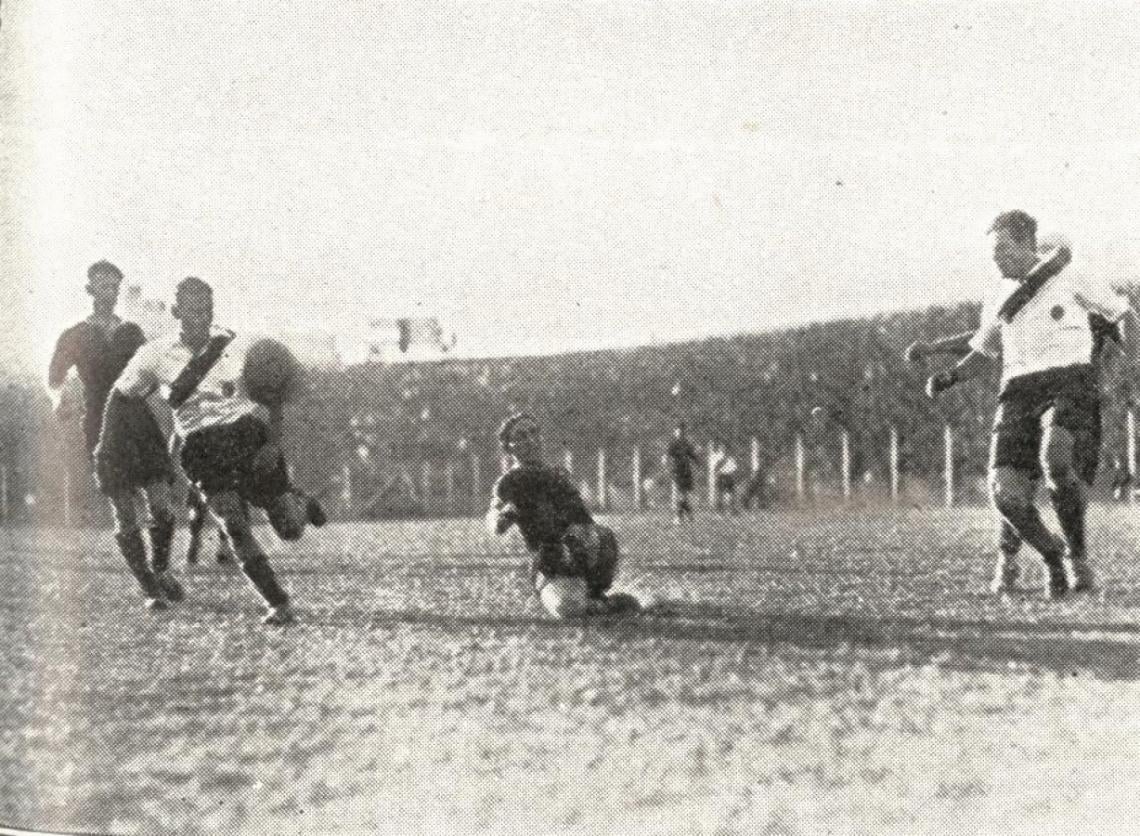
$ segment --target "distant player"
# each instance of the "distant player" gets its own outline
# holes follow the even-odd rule
[[[694,486],[693,468],[700,460],[695,448],[687,435],[687,428],[685,422],[679,422],[674,431],[674,435],[667,448],[666,454],[672,478],[674,494],[674,521],[679,524],[685,518],[693,519],[694,513],[689,498]]]
[[[115,314],[123,273],[112,263],[99,260],[88,269],[86,291],[92,298],[92,315],[60,335],[49,365],[48,386],[51,393],[58,393],[74,367],[84,387],[85,406],[83,424],[87,449],[92,458],[99,487],[109,500],[114,514],[117,544],[129,568],[142,589],[149,609],[163,609],[167,600],[180,600],[184,595],[180,584],[168,571],[175,521],[170,492],[172,469],[161,430],[145,401],[132,404],[119,411],[119,419],[130,426],[119,467],[107,468],[99,446],[105,406],[113,382],[145,340],[141,329],[136,323],[124,322]],[[144,500],[149,509],[150,564],[141,530],[140,506]]]
[[[532,555],[531,576],[542,605],[555,618],[572,618],[595,614],[619,613],[639,609],[639,604],[633,596],[620,593],[608,593],[617,573],[619,556],[616,539],[610,529],[595,522],[565,469],[545,464],[542,455],[541,431],[536,419],[529,414],[515,414],[500,426],[499,437],[502,448],[512,458],[512,468],[495,483],[487,519],[489,531],[501,535],[516,525]]]
[[[242,570],[267,604],[266,624],[286,624],[295,620],[288,595],[282,587],[251,530],[248,505],[264,508],[274,529],[285,540],[299,539],[307,522],[319,525],[325,520],[318,505],[292,488],[278,441],[282,416],[281,404],[268,409],[250,399],[242,375],[243,345],[233,333],[213,326],[213,294],[210,285],[194,276],[179,283],[171,312],[181,325],[178,333],[143,345],[117,381],[108,402],[108,419],[116,405],[140,400],[159,389],[173,408],[175,430],[181,440],[180,463],[189,480],[203,493],[212,511],[222,520]],[[108,422],[103,434],[123,428]]]
[[[999,215],[990,230],[994,235],[994,259],[1003,277],[997,300],[983,310],[981,326],[969,342],[970,352],[954,368],[931,376],[926,388],[931,397],[981,372],[988,358],[1002,354],[1003,372],[991,448],[990,477],[992,500],[1018,540],[1002,546],[1002,554],[1011,554],[1023,540],[1042,554],[1049,576],[1048,593],[1052,597],[1093,588],[1095,580],[1089,564],[1085,532],[1086,488],[1094,480],[1099,458],[1101,393],[1095,362],[1097,340],[1088,315],[1095,314],[1114,324],[1130,309],[1127,301],[1102,282],[1082,281],[1063,271],[1068,259],[1054,254],[1042,259],[1038,253],[1034,218],[1016,209]],[[1043,474],[1064,536],[1059,538],[1045,527],[1033,498]],[[1072,578],[1065,575],[1066,555]]]
[[[718,443],[714,450],[713,459],[710,463],[714,473],[715,504],[718,511],[733,514],[737,514],[737,478],[739,474],[739,465],[735,457],[725,447],[723,443]]]

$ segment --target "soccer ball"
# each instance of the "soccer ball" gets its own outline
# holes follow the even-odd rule
[[[262,339],[250,346],[244,358],[242,376],[249,397],[254,401],[267,406],[281,406],[296,395],[300,386],[302,373],[300,364],[290,349],[281,342],[271,339]]]

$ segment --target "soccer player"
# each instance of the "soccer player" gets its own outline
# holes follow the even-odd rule
[[[598,614],[618,613],[640,609],[637,599],[626,593],[608,593],[617,572],[619,555],[616,539],[609,528],[595,523],[567,472],[561,468],[546,464],[543,459],[541,431],[537,420],[527,413],[511,415],[500,427],[499,437],[502,448],[512,458],[512,466],[494,485],[486,523],[493,534],[502,534],[517,525],[532,556],[531,575],[535,589],[545,609],[556,618],[570,618]]]
[[[213,289],[200,278],[190,277],[179,283],[171,313],[180,323],[179,333],[143,345],[115,383],[108,402],[108,419],[115,404],[143,399],[160,389],[172,407],[176,432],[181,442],[180,463],[189,480],[203,493],[213,513],[222,521],[243,572],[269,607],[263,622],[274,626],[295,621],[289,595],[284,591],[251,529],[247,505],[264,508],[277,534],[288,541],[301,537],[306,523],[323,524],[323,513],[317,504],[292,488],[279,443],[282,407],[266,408],[249,398],[242,375],[243,350],[234,333],[213,326]],[[103,434],[118,428],[108,423]]]
[[[696,450],[687,435],[687,428],[685,422],[679,422],[674,431],[674,436],[667,447],[666,456],[669,462],[674,491],[674,522],[679,524],[686,516],[691,520],[695,515],[688,497],[694,488],[693,465],[698,464],[700,460]]]
[[[736,483],[739,467],[737,460],[726,448],[723,443],[718,442],[714,452],[713,461],[715,498],[716,510],[736,515],[737,511]]]
[[[1025,212],[1015,210],[999,214],[989,231],[994,234],[993,258],[1003,277],[997,301],[983,310],[981,326],[969,342],[970,351],[955,367],[929,377],[926,390],[932,397],[981,372],[989,358],[1002,354],[1002,380],[991,445],[990,482],[993,503],[1017,539],[1002,544],[1002,555],[1010,555],[1023,540],[1042,554],[1049,576],[1048,595],[1053,597],[1094,588],[1094,577],[1089,565],[1085,530],[1086,488],[1094,478],[1099,458],[1101,392],[1093,353],[1099,347],[1088,315],[1095,314],[1114,324],[1130,310],[1127,300],[1103,283],[1081,281],[1055,264],[1038,256],[1035,220]],[[1064,536],[1056,537],[1044,524],[1033,500],[1043,474]],[[1072,581],[1064,569],[1067,555]],[[1006,575],[1017,574],[1011,563]]]
[[[59,338],[49,365],[48,386],[54,401],[74,367],[84,387],[84,435],[100,489],[108,498],[114,514],[117,544],[129,568],[143,590],[148,610],[164,609],[167,600],[176,601],[184,597],[181,586],[168,570],[175,520],[170,493],[172,472],[162,433],[145,401],[133,405],[118,416],[131,427],[118,466],[108,467],[99,441],[108,394],[113,382],[145,340],[139,325],[123,321],[115,314],[123,273],[109,261],[100,261],[88,267],[86,292],[92,297],[92,315],[68,329]],[[144,499],[150,513],[149,537],[151,547],[150,566],[140,527],[139,503]]]

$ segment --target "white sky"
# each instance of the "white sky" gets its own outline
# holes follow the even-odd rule
[[[0,267],[13,304],[3,306],[0,360],[40,367],[59,328],[84,314],[83,273],[90,261],[110,257],[151,295],[165,297],[180,277],[195,273],[216,284],[219,320],[236,327],[327,327],[375,316],[443,314],[466,353],[520,353],[669,340],[979,297],[993,276],[984,229],[996,210],[1018,206],[1038,214],[1043,230],[1064,229],[1089,269],[1132,274],[1140,262],[1137,204],[1140,164],[1140,31],[1132,4],[640,3],[424,4],[339,0],[335,3],[5,0],[0,8],[0,98],[6,203],[0,205]]]

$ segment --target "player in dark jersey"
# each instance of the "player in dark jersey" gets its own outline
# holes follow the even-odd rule
[[[112,384],[145,340],[141,329],[136,323],[124,322],[115,313],[123,273],[112,263],[100,260],[88,269],[86,291],[92,298],[92,315],[65,331],[58,339],[48,370],[48,389],[54,395],[60,392],[72,367],[76,369],[84,390],[84,435],[100,489],[108,497],[115,517],[117,543],[129,568],[145,594],[148,609],[163,609],[167,600],[180,600],[183,594],[179,582],[167,571],[175,521],[170,494],[172,471],[163,435],[153,415],[143,402],[119,416],[129,426],[128,449],[121,450],[122,467],[106,468],[99,444],[105,406]],[[148,531],[152,557],[148,566],[147,549],[140,530],[138,503],[145,497],[151,520]]]
[[[686,516],[692,520],[694,513],[689,498],[694,486],[693,466],[700,463],[699,456],[687,435],[685,422],[680,422],[675,429],[673,438],[667,447],[666,454],[672,478],[674,493],[674,521],[679,524]]]
[[[513,458],[513,467],[495,483],[487,519],[489,529],[497,535],[517,526],[531,555],[531,577],[542,604],[551,615],[561,618],[631,611],[641,608],[636,598],[625,593],[608,593],[617,572],[619,556],[616,539],[610,529],[595,522],[566,471],[543,462],[541,431],[536,419],[528,414],[515,414],[500,426],[499,437],[502,448]]]

